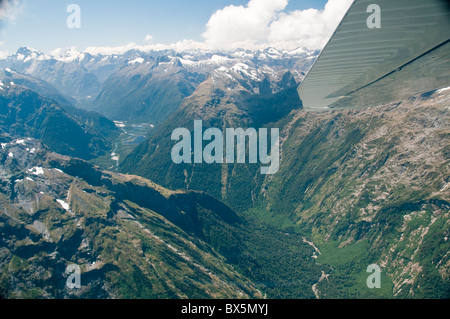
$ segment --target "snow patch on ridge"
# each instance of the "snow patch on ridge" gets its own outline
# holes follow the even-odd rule
[[[62,208],[68,211],[69,209],[69,204],[66,202],[62,200],[58,199],[56,200],[62,207]]]

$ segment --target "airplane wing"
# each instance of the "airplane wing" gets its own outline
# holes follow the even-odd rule
[[[450,86],[450,0],[355,0],[333,35],[300,85],[298,91],[305,110],[312,111],[366,107],[388,103],[393,101]]]

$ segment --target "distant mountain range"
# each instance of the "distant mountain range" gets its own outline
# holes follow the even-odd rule
[[[264,92],[271,91],[271,82],[279,80],[287,70],[291,70],[295,79],[299,82],[319,52],[305,50],[283,51],[272,49],[257,51],[210,52],[201,50],[178,53],[174,51],[158,51],[144,52],[132,50],[120,55],[93,55],[68,49],[62,56],[52,56],[23,46],[14,55],[0,61],[0,68],[7,68],[42,80],[52,85],[65,97],[78,107],[98,111],[114,120],[158,124],[176,111],[184,99],[192,94],[198,85],[203,82],[214,72],[245,81],[247,86],[253,86],[253,90]]]

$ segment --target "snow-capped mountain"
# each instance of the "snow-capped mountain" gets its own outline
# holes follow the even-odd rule
[[[47,82],[57,89],[66,98],[75,100],[78,107],[97,110],[116,120],[126,120],[157,123],[165,119],[177,109],[183,100],[194,92],[198,85],[210,78],[230,91],[238,87],[254,94],[275,93],[283,88],[285,75],[288,70],[297,83],[302,80],[305,73],[317,57],[318,52],[301,49],[290,51],[282,51],[271,48],[256,51],[238,50],[227,52],[217,52],[202,50],[194,50],[183,52],[177,52],[170,50],[145,52],[137,50],[131,50],[122,54],[96,55],[71,49],[65,51],[57,50],[47,54],[24,46],[14,54],[0,61],[0,67],[26,74]]]

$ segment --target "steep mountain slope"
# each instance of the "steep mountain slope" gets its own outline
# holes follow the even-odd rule
[[[32,76],[19,73],[8,68],[0,70],[0,80],[5,83],[9,84],[12,82],[17,85],[22,86],[34,91],[40,95],[56,101],[59,105],[64,106],[72,106],[75,101],[62,95],[57,89],[45,81]]]
[[[79,110],[67,103],[63,108],[55,100],[44,97],[25,87],[17,84],[8,77],[0,80],[0,131],[14,137],[30,137],[39,138],[53,150],[63,154],[88,159],[103,155],[110,150],[112,139],[118,135],[119,131],[112,122],[97,114]]]
[[[157,183],[173,189],[193,189],[205,191],[217,198],[224,200],[235,209],[240,210],[250,207],[252,203],[252,195],[251,190],[262,182],[256,164],[238,164],[234,165],[220,164],[198,164],[194,165],[186,164],[173,164],[171,157],[171,150],[174,144],[171,138],[172,131],[177,128],[188,128],[192,133],[194,120],[202,120],[204,130],[210,127],[221,128],[224,132],[227,127],[238,128],[261,127],[284,117],[293,110],[301,107],[301,103],[296,92],[296,82],[292,74],[288,72],[269,80],[268,76],[262,72],[251,76],[247,76],[252,70],[241,67],[228,69],[224,68],[214,71],[206,81],[199,85],[194,93],[184,100],[178,111],[154,132],[151,138],[139,146],[120,163],[120,169],[124,172],[135,174],[149,178]]]
[[[431,298],[448,298],[450,294],[449,268],[450,190],[448,186],[450,173],[449,135],[450,121],[449,115],[450,95],[448,90],[441,90],[421,97],[413,98],[389,105],[355,111],[293,114],[287,127],[280,172],[267,182],[262,198],[263,206],[274,214],[289,216],[323,252],[318,261],[334,266],[335,270],[329,277],[329,281],[341,281],[340,285],[364,286],[364,272],[370,263],[378,264],[386,274],[385,288],[391,286],[393,297]],[[328,297],[340,296],[337,292],[319,288],[321,296]],[[358,297],[354,292],[346,291],[344,296]]]
[[[270,298],[314,298],[313,287],[319,279],[321,271],[330,272],[329,268],[316,263],[312,247],[298,234],[285,232],[244,217],[209,195],[193,191],[171,191],[140,177],[102,171],[86,162],[53,153],[36,140],[26,139],[3,143],[0,153],[0,294],[6,298]],[[71,290],[65,286],[68,277],[64,270],[70,263],[81,267],[81,289]]]
[[[184,98],[192,94],[196,86],[204,80],[205,75],[186,71],[175,57],[170,60],[167,56],[157,57],[150,56],[147,60],[140,58],[133,60],[116,72],[105,82],[101,91],[94,102],[92,108],[114,120],[158,124],[176,111]]]
[[[20,73],[34,76],[49,83],[65,96],[80,100],[97,95],[101,88],[101,82],[94,72],[86,69],[82,64],[94,58],[87,54],[82,55],[77,52],[68,51],[63,57],[56,58],[30,48],[24,47],[18,50],[15,54],[5,59],[0,61],[1,68],[9,68]]]
[[[231,249],[233,225],[241,223],[240,218],[227,207],[205,194],[190,192],[172,192],[139,177],[102,172],[86,162],[52,153],[37,141],[29,139],[3,144],[0,153],[1,173],[0,212],[0,284],[2,295],[9,298],[204,298],[234,298],[263,297],[251,282],[240,275],[206,242],[220,241],[229,245],[225,249]],[[66,287],[67,275],[64,270],[71,263],[81,267],[81,289],[72,290]]]
[[[204,119],[206,127],[247,127],[255,123],[245,108],[220,90],[212,90],[214,80],[210,79],[211,84],[204,83],[186,100],[178,113],[148,141],[144,143],[124,160],[121,167],[125,171],[141,174],[172,188],[201,189],[223,200],[239,211],[254,207],[243,213],[269,225],[300,232],[317,250],[317,262],[333,267],[330,272],[325,272],[313,289],[317,297],[338,297],[357,298],[370,296],[412,298],[448,298],[450,289],[449,274],[449,178],[449,92],[444,90],[392,104],[358,111],[335,111],[327,113],[307,113],[294,108],[289,115],[266,117],[273,120],[269,127],[279,127],[281,132],[282,154],[280,171],[272,176],[261,176],[257,164],[214,165],[202,164],[174,164],[169,155],[174,144],[169,135],[176,127],[185,127],[191,130],[194,119]],[[375,292],[368,289],[366,268],[374,262],[383,270],[383,289]],[[272,109],[282,109],[284,99],[272,101]]]

